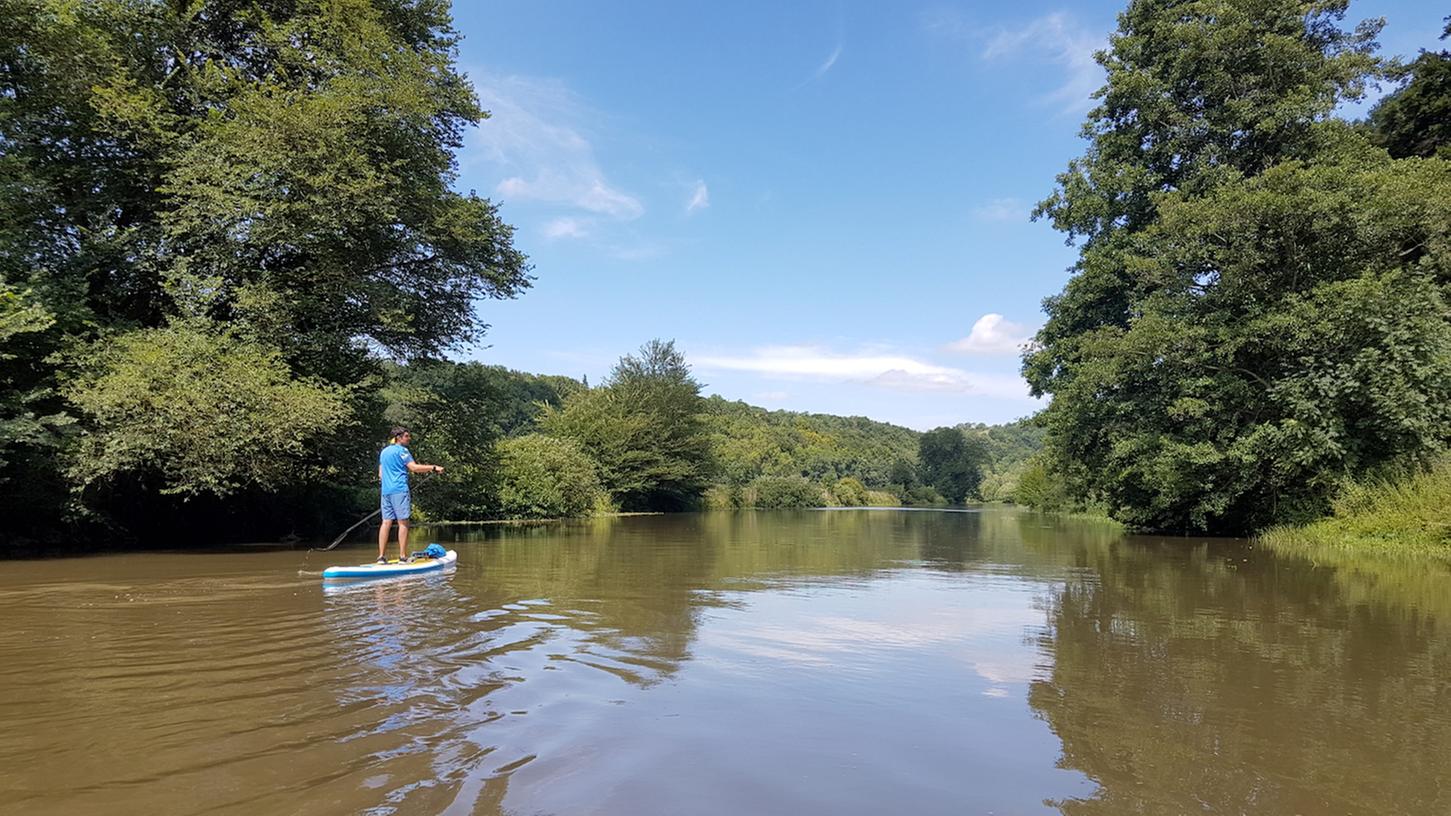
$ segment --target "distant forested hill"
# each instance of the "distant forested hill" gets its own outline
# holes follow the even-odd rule
[[[705,400],[706,422],[722,481],[729,484],[746,484],[759,477],[801,477],[824,484],[850,476],[869,486],[885,486],[893,483],[893,466],[916,465],[920,433],[904,427],[857,417],[769,410],[713,395]]]

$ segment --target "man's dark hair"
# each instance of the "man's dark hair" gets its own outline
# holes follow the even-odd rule
[[[395,442],[401,438],[405,434],[411,433],[405,426],[394,426],[390,432],[390,438]]]

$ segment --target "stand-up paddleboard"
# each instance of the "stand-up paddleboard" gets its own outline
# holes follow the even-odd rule
[[[380,578],[434,572],[443,569],[457,562],[457,552],[449,549],[444,556],[437,558],[417,558],[407,562],[391,561],[387,563],[374,562],[355,566],[329,566],[323,573],[323,580]]]

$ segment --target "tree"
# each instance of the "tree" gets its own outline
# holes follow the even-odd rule
[[[750,506],[760,509],[803,509],[821,507],[825,504],[823,491],[820,487],[801,477],[761,477],[751,483],[747,495],[751,497]]]
[[[1451,51],[1430,52],[1423,50],[1416,60],[1395,70],[1394,75],[1406,83],[1403,87],[1378,102],[1367,121],[1374,142],[1388,150],[1393,157],[1400,158],[1411,156],[1451,158]],[[1448,18],[1443,40],[1451,36],[1451,17]]]
[[[1445,409],[1451,350],[1444,285],[1451,267],[1445,162],[1391,161],[1331,113],[1339,100],[1359,93],[1376,62],[1369,51],[1376,26],[1363,24],[1352,35],[1337,29],[1345,3],[1301,6],[1209,1],[1184,3],[1134,2],[1122,16],[1111,50],[1101,57],[1110,77],[1085,130],[1092,144],[1039,209],[1084,246],[1074,276],[1061,294],[1045,302],[1048,320],[1023,365],[1034,394],[1054,396],[1045,416],[1049,472],[1065,480],[1078,502],[1102,500],[1119,519],[1143,528],[1240,532],[1321,512],[1343,476],[1435,452],[1451,437]]]
[[[585,515],[591,512],[604,496],[593,461],[571,441],[535,434],[500,441],[498,448],[499,476],[499,504],[501,512],[508,518],[559,518]]]
[[[677,510],[696,505],[710,478],[710,443],[702,419],[704,402],[682,354],[676,350],[672,341],[653,340],[640,348],[639,355],[624,355],[601,386],[569,396],[560,409],[546,408],[539,424],[546,433],[574,440],[599,465],[601,481],[623,510]]]
[[[298,388],[343,386],[347,410],[327,413],[335,442],[350,423],[372,423],[379,356],[429,359],[485,330],[475,301],[516,296],[530,285],[527,264],[492,202],[453,190],[463,131],[486,117],[465,77],[455,69],[457,37],[445,3],[369,0],[184,4],[116,1],[0,0],[0,291],[21,293],[47,324],[26,331],[27,358],[6,386],[39,399],[29,411],[61,422],[78,417],[75,456],[111,451],[128,430],[103,424],[127,412],[83,410],[61,398],[112,382],[93,367],[125,364],[105,349],[212,342],[235,344],[257,359],[280,360]],[[225,467],[196,481],[227,490],[270,490],[275,484]],[[336,464],[352,469],[365,450],[338,444],[327,449]],[[116,459],[77,464],[72,473],[110,473]],[[0,464],[0,480],[14,478],[19,464]],[[60,390],[56,383],[80,376],[86,385]],[[60,354],[87,344],[96,346],[90,354]],[[227,426],[241,440],[252,429]]]
[[[134,331],[92,348],[80,366],[80,373],[68,386],[66,395],[93,427],[72,459],[72,478],[82,488],[130,476],[154,481],[161,493],[224,496],[247,487],[275,488],[296,483],[318,472],[318,462],[309,455],[310,442],[334,429],[347,416],[346,390],[324,382],[294,379],[277,351],[227,333],[182,323],[163,328]]]
[[[950,503],[961,503],[968,497],[975,494],[982,479],[982,467],[987,459],[987,445],[979,436],[969,438],[957,428],[942,427],[924,433],[920,440],[918,461],[923,481],[934,488]]]
[[[854,477],[843,477],[833,484],[830,491],[832,497],[837,505],[847,507],[866,506],[869,502],[868,493],[864,485]]]
[[[888,479],[888,485],[898,486],[905,490],[909,490],[918,485],[918,476],[917,469],[911,460],[904,456],[900,456],[893,461],[889,470]]]

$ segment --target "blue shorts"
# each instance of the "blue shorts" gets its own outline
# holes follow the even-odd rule
[[[392,493],[381,495],[381,501],[382,519],[387,520],[408,520],[411,514],[410,497],[409,492]]]

